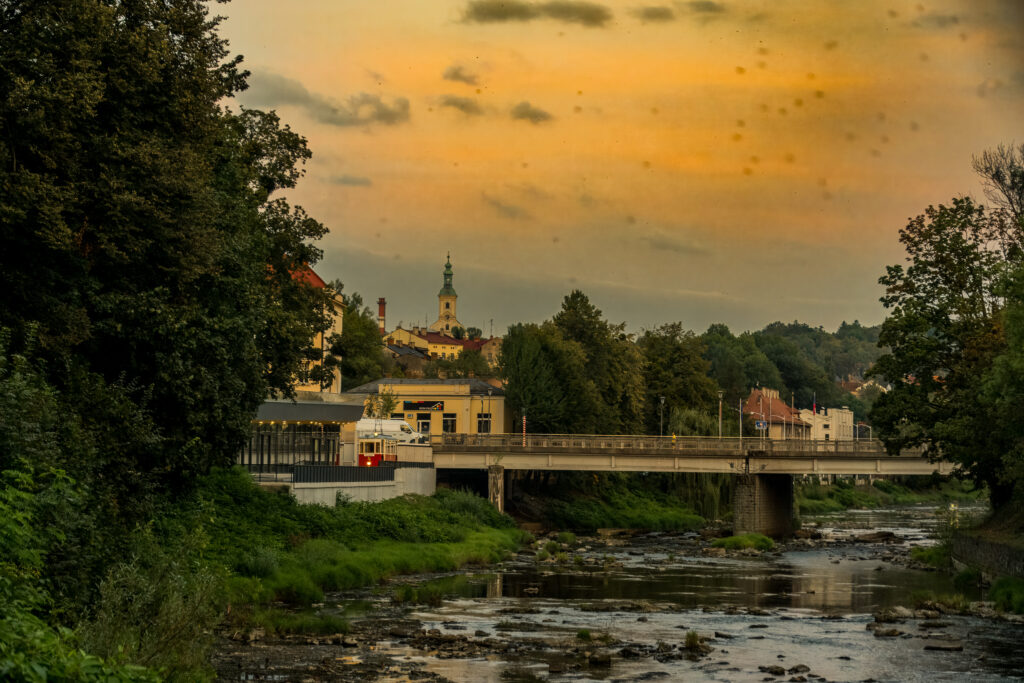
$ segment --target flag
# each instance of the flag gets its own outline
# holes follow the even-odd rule
[[[812,414],[816,414],[816,393],[817,392],[813,393]]]

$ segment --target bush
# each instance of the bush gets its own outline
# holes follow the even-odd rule
[[[771,550],[774,546],[774,542],[770,537],[755,533],[748,533],[746,534],[733,536],[716,539],[712,542],[713,547],[725,548],[731,550],[745,549],[752,548],[760,550]]]
[[[577,632],[577,638],[582,641],[588,641],[588,642],[592,640],[592,635],[589,629],[582,629]]]
[[[684,647],[691,652],[700,651],[701,645],[699,635],[695,630],[689,630],[685,636]]]
[[[973,568],[968,568],[956,574],[953,579],[954,588],[959,592],[966,592],[973,588],[980,586],[983,579],[981,572],[977,569]]]
[[[557,534],[557,539],[560,543],[570,545],[574,544],[576,542],[577,538],[575,534],[571,532],[561,532]]]
[[[994,582],[989,592],[989,596],[999,609],[1024,615],[1024,579],[1005,577]]]
[[[949,567],[951,563],[950,547],[945,543],[927,547],[912,547],[910,553],[912,559],[918,562],[939,568]]]

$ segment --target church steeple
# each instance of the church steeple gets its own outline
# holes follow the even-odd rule
[[[443,285],[439,292],[438,297],[439,312],[438,320],[429,328],[434,331],[451,336],[456,327],[463,328],[456,317],[456,309],[457,295],[452,284],[453,272],[449,252],[447,256],[443,277]]]
[[[439,296],[449,296],[456,297],[457,295],[452,285],[453,275],[453,270],[450,261],[450,251],[447,256],[443,277],[443,286],[439,292]]]

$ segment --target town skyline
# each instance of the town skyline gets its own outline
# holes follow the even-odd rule
[[[299,7],[253,1],[226,5],[223,34],[252,74],[240,104],[274,110],[309,143],[314,155],[305,177],[288,197],[330,228],[318,272],[359,292],[367,303],[388,299],[388,325],[431,323],[445,255],[450,249],[463,322],[500,335],[513,322],[540,322],[556,312],[564,295],[580,288],[606,315],[635,331],[678,320],[698,332],[719,321],[738,332],[792,319],[833,330],[844,320],[877,325],[884,317],[877,278],[904,256],[896,237],[908,218],[964,193],[985,200],[971,167],[971,155],[1016,139],[1024,103],[1024,52],[1014,29],[1024,20],[1024,8],[1011,2],[864,2],[854,7],[800,1],[779,5],[702,2],[639,5],[623,2],[544,3],[463,1],[424,4],[397,0],[368,7],[311,1]]]

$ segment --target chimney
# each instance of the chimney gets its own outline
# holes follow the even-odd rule
[[[385,317],[386,305],[386,299],[382,297],[377,300],[378,306],[378,320],[379,330],[382,335],[386,333]]]

